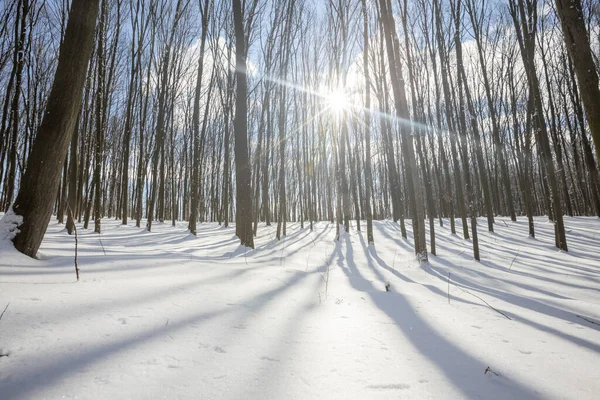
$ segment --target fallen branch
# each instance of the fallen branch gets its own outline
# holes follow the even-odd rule
[[[497,376],[499,376],[499,374],[495,372],[488,366],[485,370],[484,373],[484,375],[488,373],[489,372]]]
[[[581,315],[576,315],[577,317],[582,319],[589,323],[593,324],[598,325],[600,326],[600,323],[586,317],[580,316]]]
[[[488,307],[507,318],[507,319],[512,320],[511,318],[504,313],[500,311],[492,306],[486,301],[480,297],[472,293],[467,290],[462,288],[456,284],[457,283],[452,282],[454,285],[455,286],[462,291],[473,296],[477,298],[487,305]]]
[[[0,320],[1,320],[3,316],[10,304],[10,301],[9,301],[2,313],[0,315]]]
[[[517,258],[520,253],[520,247],[519,249],[516,256],[514,258],[511,263],[509,267],[509,271],[511,269],[514,262]]]

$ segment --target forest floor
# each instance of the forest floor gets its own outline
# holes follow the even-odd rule
[[[413,253],[411,242],[401,238],[398,225],[390,221],[374,222],[375,246],[366,244],[366,234],[353,232],[334,242],[335,224],[315,223],[314,231],[289,223],[286,238],[277,242],[274,227],[259,226],[255,251],[239,247],[233,229],[201,223],[197,238],[186,232],[186,223],[153,225],[153,233],[104,218],[102,235],[80,228],[78,253],[81,281],[74,282],[74,238],[52,219],[37,261],[18,254],[6,240],[0,246],[0,322],[0,399],[245,399],[256,398],[301,399],[354,399],[391,398],[422,399],[598,399],[600,388],[600,218],[566,218],[569,253],[554,249],[552,225],[544,218],[536,218],[536,239],[528,238],[526,219],[496,218],[495,233],[485,232],[485,220],[479,220],[482,263],[472,261],[471,241],[462,239],[460,220],[456,220],[458,236],[450,233],[448,220],[441,229],[436,221],[437,257],[420,267]]]

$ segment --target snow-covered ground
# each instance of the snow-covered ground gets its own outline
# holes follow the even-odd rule
[[[437,232],[438,256],[420,268],[409,243],[401,238],[398,225],[390,221],[374,222],[375,247],[368,246],[364,234],[354,232],[334,242],[335,225],[321,222],[312,231],[290,223],[286,239],[277,242],[274,227],[260,226],[255,250],[240,249],[232,228],[222,228],[215,224],[201,224],[197,238],[186,233],[186,225],[154,224],[152,233],[104,219],[102,236],[79,229],[79,264],[82,280],[76,284],[73,261],[74,238],[66,234],[64,226],[51,222],[37,261],[21,255],[5,243],[0,246],[0,312],[10,303],[0,321],[0,399],[313,399],[398,398],[415,399],[562,399],[597,399],[600,394],[600,219],[591,218],[566,218],[569,254],[554,249],[552,225],[542,218],[536,220],[537,239],[528,238],[525,218],[515,223],[497,217],[494,234],[484,232],[485,220],[480,223],[481,264],[472,261],[471,242],[450,234],[448,220]]]

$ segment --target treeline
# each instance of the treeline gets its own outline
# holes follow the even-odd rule
[[[487,229],[493,232],[495,216],[527,217],[530,236],[535,236],[534,215],[548,215],[555,225],[557,247],[568,250],[562,215],[599,215],[600,205],[597,150],[600,131],[598,80],[600,45],[600,8],[594,0],[533,0],[498,2],[479,0],[283,0],[279,1],[149,0],[101,0],[84,90],[54,202],[54,212],[71,233],[75,219],[100,233],[102,217],[130,220],[151,230],[153,221],[188,220],[192,234],[199,222],[235,223],[240,238],[251,229],[256,236],[258,222],[277,223],[277,238],[286,234],[286,222],[337,221],[347,231],[360,228],[365,219],[369,243],[374,241],[371,219],[393,218],[407,237],[405,218],[411,218],[416,253],[427,259],[426,230],[429,235],[429,251],[435,255],[435,225],[447,223],[456,233],[455,218],[462,220],[460,235],[473,239],[474,257],[479,260],[476,217],[487,216]],[[0,207],[7,211],[15,198],[48,103],[52,81],[69,16],[69,0],[5,0],[0,6]],[[251,234],[243,243],[252,246]]]

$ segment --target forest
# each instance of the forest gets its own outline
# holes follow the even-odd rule
[[[478,260],[476,217],[485,216],[488,223],[479,229],[494,230],[494,216],[527,217],[530,236],[535,236],[534,216],[548,215],[556,227],[556,247],[567,250],[563,216],[600,215],[597,151],[598,125],[598,55],[600,47],[600,11],[594,0],[580,3],[575,14],[558,18],[557,9],[572,3],[535,0],[500,2],[475,0],[355,1],[250,1],[240,5],[241,33],[234,30],[233,6],[225,1],[102,0],[72,134],[57,179],[53,179],[52,213],[71,230],[74,219],[101,232],[101,217],[147,222],[149,232],[154,221],[188,220],[191,233],[203,221],[234,222],[242,243],[252,248],[258,222],[277,223],[277,238],[286,233],[286,222],[336,221],[346,229],[367,229],[368,242],[375,242],[370,221],[393,218],[406,238],[405,218],[415,221],[415,251],[427,260],[427,251],[435,255],[435,225],[448,218],[455,233],[454,217],[462,219],[462,237],[473,239],[473,255]],[[1,8],[0,77],[1,128],[0,153],[1,208],[5,211],[13,204],[43,119],[68,19],[69,1],[7,0]],[[426,223],[430,232],[429,249],[425,243]]]
[[[17,294],[21,284],[53,283],[45,279],[72,276],[73,250],[77,280],[87,285],[92,276],[132,278],[138,262],[185,257],[173,274],[148,275],[174,286],[195,256],[203,269],[214,263],[260,280],[269,276],[291,288],[290,277],[274,267],[289,265],[299,281],[313,270],[319,289],[304,288],[320,306],[330,297],[330,275],[348,278],[347,297],[369,292],[373,307],[401,326],[406,316],[425,331],[428,325],[398,287],[418,283],[415,298],[435,297],[442,306],[460,303],[455,294],[473,294],[464,304],[478,305],[503,320],[519,319],[508,308],[520,306],[530,313],[583,325],[597,335],[600,273],[600,174],[600,4],[593,0],[4,0],[0,2],[0,225],[0,292]],[[596,373],[563,385],[581,392],[531,390],[514,375],[493,398],[592,398],[600,380]],[[456,389],[451,398],[474,398],[491,388],[450,372],[445,356],[470,365],[473,357],[454,348],[431,357]],[[580,356],[596,363],[600,354],[599,338],[561,330],[551,323],[532,322],[525,329],[550,333],[587,351]],[[0,315],[0,391],[5,383],[10,398],[27,398],[35,393],[53,397],[60,393],[21,391],[27,381],[2,377],[2,363],[13,357],[3,351]],[[369,398],[375,388],[382,397],[407,388],[398,383],[364,386],[358,397]],[[410,339],[423,355],[447,342],[426,342]],[[56,384],[64,376],[49,366],[37,371]],[[314,388],[292,391],[299,398],[328,396]],[[443,382],[435,390],[410,392],[417,399],[444,391]],[[123,269],[94,270],[104,255],[104,266],[115,263]],[[485,377],[510,378],[487,365]],[[482,294],[509,305],[501,309],[488,304]],[[282,398],[281,392],[258,392],[251,396]],[[574,287],[562,280],[569,275],[582,278]],[[421,269],[428,279],[413,270],[398,272],[408,264]],[[331,398],[348,398],[351,392],[334,392]],[[144,398],[144,392],[128,392],[132,398]],[[103,391],[99,398],[121,397]],[[432,320],[446,318],[438,309]],[[184,398],[195,398],[195,392],[183,392]],[[209,384],[211,396],[220,397]]]

